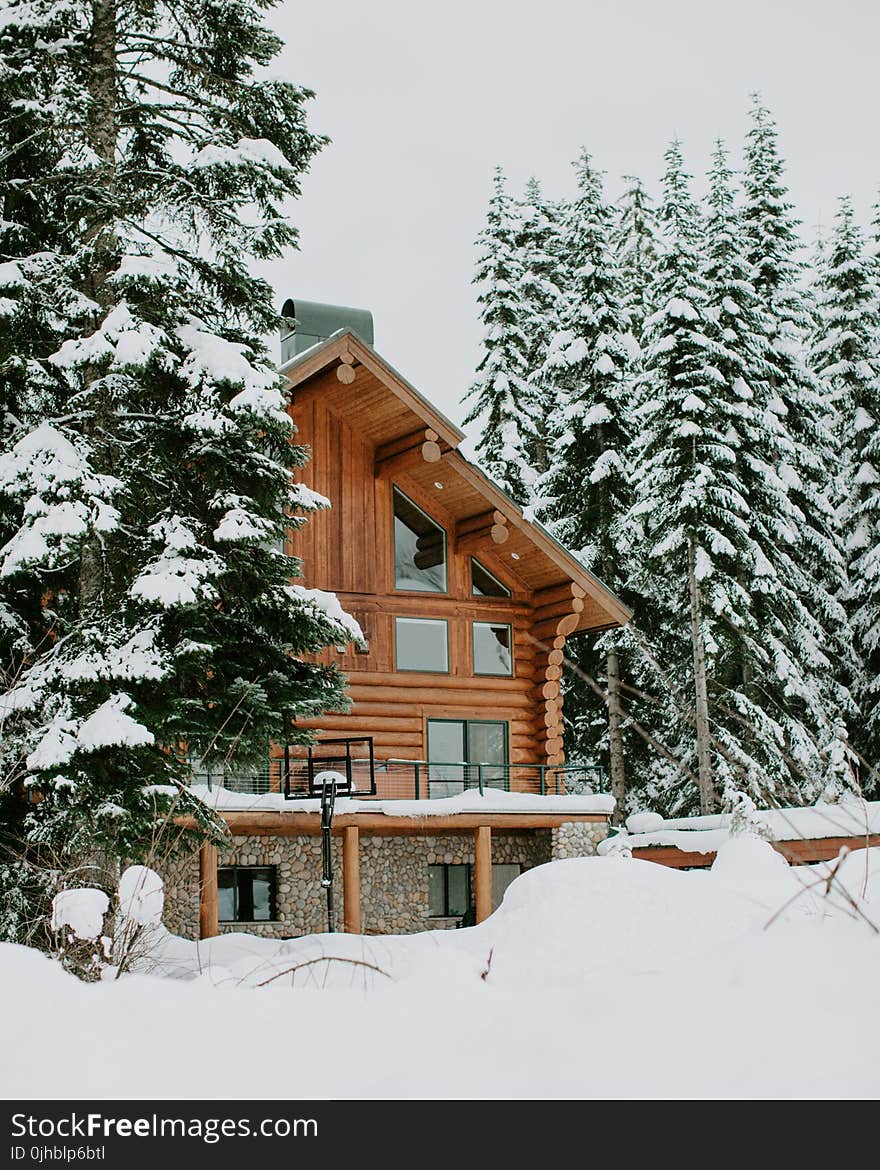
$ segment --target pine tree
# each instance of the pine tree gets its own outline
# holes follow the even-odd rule
[[[626,188],[618,203],[618,213],[613,235],[613,244],[622,283],[624,305],[628,314],[631,331],[638,342],[641,338],[645,320],[652,311],[649,299],[659,257],[660,245],[654,207],[641,179],[627,174],[624,178]]]
[[[743,209],[752,279],[770,331],[772,365],[764,398],[764,427],[777,430],[785,457],[774,470],[786,481],[788,497],[797,514],[797,530],[780,533],[780,544],[789,544],[788,571],[784,579],[798,598],[800,639],[788,641],[807,689],[799,696],[778,692],[767,699],[794,715],[813,699],[811,718],[821,741],[830,742],[843,715],[851,711],[851,699],[839,676],[839,665],[853,654],[845,611],[839,601],[846,582],[844,558],[833,505],[834,471],[840,460],[827,393],[805,358],[816,314],[804,286],[798,226],[789,201],[775,122],[756,94],[746,141]],[[804,770],[814,766],[816,741],[791,745]]]
[[[528,503],[535,476],[532,464],[538,433],[532,410],[532,390],[528,383],[528,342],[523,327],[523,268],[518,241],[520,227],[515,204],[508,192],[503,172],[499,166],[495,172],[486,225],[477,241],[478,259],[474,282],[481,286],[478,298],[484,330],[484,354],[478,366],[476,380],[462,401],[471,403],[465,425],[479,421],[481,435],[476,447],[483,467],[520,506]]]
[[[729,789],[741,791],[747,784],[762,802],[813,800],[825,786],[821,747],[828,713],[823,703],[828,694],[820,676],[831,672],[821,627],[799,598],[802,515],[792,497],[792,478],[785,474],[793,445],[782,417],[774,411],[771,382],[775,372],[774,329],[752,284],[747,237],[735,207],[732,178],[723,144],[717,144],[711,176],[704,273],[708,289],[709,336],[714,346],[713,372],[720,374],[719,391],[737,404],[738,429],[737,476],[747,508],[746,556],[736,569],[736,584],[744,596],[736,606],[717,598],[713,608],[729,625],[730,654],[715,663],[712,684],[716,739],[727,764]]]
[[[53,864],[142,854],[170,804],[211,820],[187,797],[188,754],[244,766],[264,762],[268,740],[297,739],[293,718],[344,704],[343,678],[335,668],[307,664],[301,656],[352,636],[353,628],[324,609],[318,596],[290,583],[300,567],[276,546],[314,504],[291,478],[306,452],[293,444],[283,389],[260,340],[278,325],[268,286],[248,273],[251,259],[276,256],[297,239],[281,207],[323,141],[305,126],[306,89],[261,76],[280,44],[261,22],[264,3],[139,0],[32,0],[8,5],[0,34],[3,79],[17,78],[14,100],[4,100],[2,128],[4,227],[2,388],[7,445],[0,457],[0,496],[6,531],[0,561],[4,598],[42,597],[38,629],[23,657],[1,702],[3,787],[40,796],[22,813],[22,845]]]
[[[554,386],[556,403],[551,464],[540,488],[547,517],[557,535],[589,568],[594,569],[611,588],[620,591],[625,587],[628,552],[618,523],[630,505],[628,390],[629,353],[625,338],[628,328],[617,268],[611,246],[613,213],[604,196],[601,176],[585,150],[576,164],[578,195],[568,209],[564,241],[571,283],[564,290],[559,314],[562,327],[550,343],[542,375],[545,386]],[[619,819],[625,814],[624,752],[621,723],[619,638],[608,636],[597,643],[579,639],[572,652],[579,666],[593,675],[597,656],[606,663],[610,771]]]
[[[850,616],[854,642],[853,668],[849,680],[858,704],[858,718],[851,722],[854,744],[873,766],[880,760],[880,508],[880,424],[877,407],[877,389],[880,376],[880,319],[875,275],[849,196],[841,199],[833,233],[827,244],[818,280],[820,324],[810,352],[814,369],[829,389],[838,422],[842,454],[838,498],[849,580],[844,599]],[[876,778],[864,776],[867,785],[875,788]]]
[[[702,813],[715,811],[719,797],[709,713],[709,678],[717,658],[724,655],[729,643],[728,626],[719,620],[719,607],[727,607],[736,624],[746,621],[747,599],[737,582],[740,566],[748,560],[746,508],[736,473],[737,452],[741,444],[738,396],[730,394],[725,378],[715,367],[716,347],[705,331],[712,326],[709,287],[701,264],[702,222],[690,190],[679,143],[674,141],[667,152],[659,219],[664,236],[664,247],[651,296],[657,308],[645,325],[639,416],[641,433],[638,444],[637,501],[632,514],[643,522],[647,542],[643,555],[643,587],[666,612],[668,623],[675,625],[679,614],[688,613],[690,664],[680,660],[669,665],[670,688],[691,716],[696,742],[696,776]],[[683,761],[691,767],[692,755],[687,752]]]
[[[559,208],[544,197],[537,179],[533,178],[527,183],[524,198],[518,205],[519,228],[516,239],[521,274],[518,294],[520,327],[526,343],[525,366],[529,395],[529,404],[535,437],[528,454],[529,463],[538,477],[547,470],[549,463],[550,426],[555,402],[540,377],[550,341],[558,330],[561,292],[564,283],[561,260],[563,249]]]

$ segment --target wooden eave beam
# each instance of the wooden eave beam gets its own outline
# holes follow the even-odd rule
[[[374,458],[374,477],[388,477],[416,466],[439,463],[443,452],[437,432],[431,428],[425,428],[406,436],[377,447]]]
[[[509,538],[508,518],[506,514],[496,509],[464,518],[456,523],[454,548],[457,553],[467,553],[482,549],[503,546]]]
[[[377,466],[402,453],[419,450],[425,439],[425,426],[419,428],[395,439],[375,446],[374,461]]]
[[[568,822],[607,823],[608,815],[600,813],[589,814],[569,812],[539,813],[482,813],[408,817],[366,813],[337,814],[333,821],[333,834],[342,835],[346,827],[355,826],[363,834],[382,836],[414,835],[427,836],[472,832],[483,825],[502,832],[516,832],[532,829],[551,829]],[[320,813],[245,811],[219,811],[233,836],[319,836],[321,831]],[[183,828],[195,829],[199,826],[193,817],[181,817],[175,821]]]

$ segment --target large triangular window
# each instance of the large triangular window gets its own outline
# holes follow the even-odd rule
[[[445,531],[398,488],[394,486],[394,581],[396,589],[441,593],[447,592],[447,555]]]

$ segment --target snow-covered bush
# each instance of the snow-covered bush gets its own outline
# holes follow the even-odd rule
[[[143,865],[131,865],[124,870],[118,881],[113,902],[103,890],[91,887],[73,887],[60,890],[52,900],[49,926],[54,940],[54,950],[66,968],[86,980],[92,981],[124,970],[153,946],[157,928],[161,928],[164,903],[164,882],[155,871]]]

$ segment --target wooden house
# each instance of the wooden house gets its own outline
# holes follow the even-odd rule
[[[351,708],[300,723],[317,734],[316,754],[327,766],[344,758],[356,777],[368,769],[376,791],[375,813],[366,802],[335,818],[335,836],[343,840],[345,929],[400,930],[452,924],[473,904],[477,920],[489,914],[503,882],[516,869],[559,853],[558,841],[575,839],[564,827],[581,825],[580,840],[587,852],[605,832],[611,798],[592,798],[582,790],[596,787],[596,777],[565,761],[561,684],[567,639],[627,622],[629,610],[542,527],[531,520],[459,450],[464,435],[372,347],[372,321],[365,313],[289,301],[284,316],[296,317],[297,329],[283,339],[283,372],[290,384],[296,441],[310,447],[311,459],[298,478],[333,504],[290,535],[290,551],[302,560],[303,585],[331,593],[360,624],[366,643],[326,651],[323,661],[335,661],[348,676]],[[306,750],[277,745],[269,787],[279,790],[223,812],[236,842],[233,857],[219,863],[222,880],[217,884],[217,857],[203,850],[200,901],[202,935],[215,933],[225,923],[260,922],[253,915],[259,901],[269,933],[320,928],[318,866],[314,861],[309,895],[319,910],[304,912],[290,865],[272,889],[238,877],[237,870],[269,870],[282,854],[279,840],[317,848],[318,810],[291,799],[303,796]],[[394,813],[394,800],[429,801],[469,794],[476,806],[442,815]],[[407,842],[406,869],[397,873],[387,842]],[[229,884],[251,919],[230,916]],[[282,902],[286,897],[299,907],[284,917]],[[403,888],[404,909],[389,891]]]

